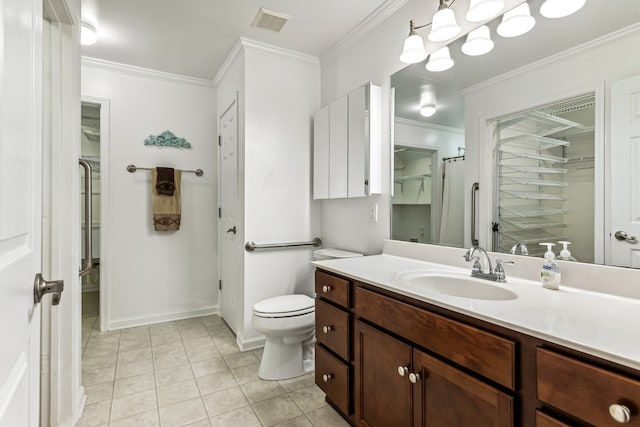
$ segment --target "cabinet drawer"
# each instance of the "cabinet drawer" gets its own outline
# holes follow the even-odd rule
[[[330,304],[319,299],[316,299],[316,335],[317,341],[325,345],[345,360],[349,360],[349,314],[341,309],[335,307]]]
[[[607,370],[539,347],[536,354],[537,380],[537,389],[538,399],[556,408],[594,425],[605,427],[620,425],[612,417],[608,411],[611,404],[623,404],[631,410],[631,418],[627,425],[632,426],[640,426],[640,416],[638,412],[640,405],[640,382]]]
[[[536,427],[571,427],[571,426],[552,417],[540,411],[536,411]]]
[[[349,308],[349,281],[326,273],[322,271],[316,270],[315,277],[315,291],[318,296],[332,301],[346,308]]]
[[[331,354],[320,345],[316,345],[315,358],[315,382],[326,394],[331,401],[345,414],[349,414],[349,370],[347,365]]]
[[[355,302],[357,315],[372,322],[444,357],[513,390],[515,389],[515,343],[487,332],[429,312],[425,310],[361,288],[356,288]]]

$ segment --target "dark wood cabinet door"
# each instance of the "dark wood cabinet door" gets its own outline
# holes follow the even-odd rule
[[[420,375],[415,392],[416,425],[429,427],[513,427],[513,398],[489,385],[423,352],[415,350],[413,355],[414,365]]]
[[[408,373],[401,377],[398,371],[398,367],[406,367],[411,370],[412,348],[380,331],[361,322],[356,320],[354,337],[355,365],[355,405],[356,425],[361,426],[382,427],[395,426],[399,427],[412,425],[412,385],[408,379]]]

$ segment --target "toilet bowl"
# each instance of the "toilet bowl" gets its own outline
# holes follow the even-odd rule
[[[265,345],[258,374],[260,378],[267,380],[279,380],[297,377],[313,371],[314,366],[313,349],[315,322],[315,300],[305,295],[286,295],[267,299],[254,304],[252,322],[254,328],[266,337]]]

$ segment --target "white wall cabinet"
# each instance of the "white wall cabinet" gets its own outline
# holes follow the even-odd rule
[[[316,112],[314,116],[314,199],[326,199],[364,197],[381,193],[381,88],[369,83],[360,87]]]

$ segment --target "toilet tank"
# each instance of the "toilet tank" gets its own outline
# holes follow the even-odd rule
[[[363,256],[363,254],[338,249],[330,248],[324,248],[320,249],[314,250],[314,260],[323,260],[343,258],[347,258]]]

